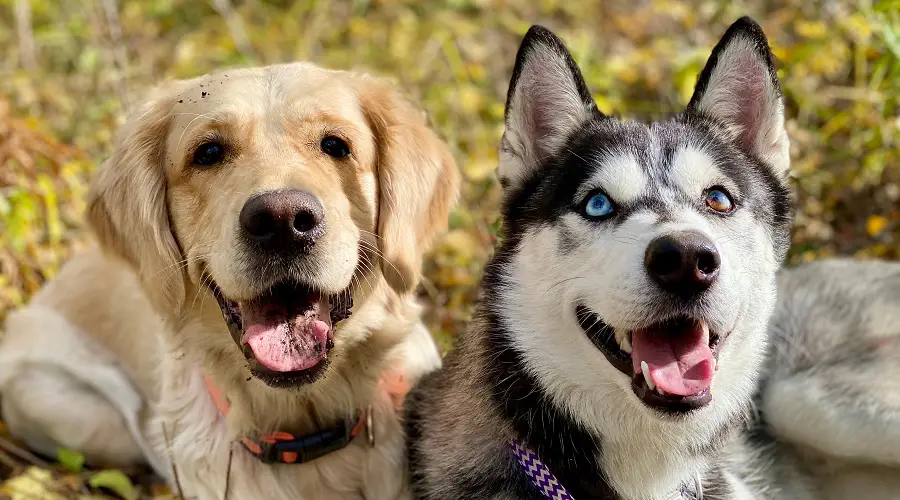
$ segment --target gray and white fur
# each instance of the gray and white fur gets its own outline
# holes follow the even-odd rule
[[[835,500],[890,500],[900,498],[900,262],[832,259],[783,270],[778,277],[778,299],[770,330],[770,353],[755,403],[759,417],[743,444],[744,462],[756,466],[758,484],[768,494],[759,498]]]
[[[542,26],[531,27],[521,44],[509,89],[498,173],[505,193],[501,209],[504,238],[485,271],[476,315],[441,369],[424,379],[407,398],[408,451],[415,493],[420,499],[541,499],[506,447],[513,437],[535,451],[575,499],[649,500],[691,498],[720,499],[802,498],[817,481],[803,468],[808,461],[791,446],[774,440],[771,427],[807,446],[814,437],[797,416],[815,412],[821,393],[803,393],[806,374],[800,353],[828,346],[791,344],[793,323],[781,329],[762,399],[753,404],[767,352],[767,325],[776,307],[776,276],[788,249],[791,214],[787,181],[790,160],[782,96],[766,36],[754,21],[745,17],[732,24],[714,49],[685,111],[667,120],[648,123],[622,120],[601,114],[565,44]],[[678,336],[701,332],[708,338],[716,369],[708,388],[691,396],[676,396],[651,385],[631,353],[633,332]],[[819,432],[840,427],[858,395],[821,379],[822,390],[844,394],[844,404],[824,412]],[[894,465],[900,449],[886,445],[876,457],[860,443],[851,445],[836,436],[844,455],[863,455],[876,462]],[[791,303],[791,275],[786,276],[784,308],[805,307],[800,289]],[[871,412],[859,422],[888,425]],[[609,212],[598,216],[592,205],[598,198]],[[879,396],[870,401],[873,410],[885,402]],[[795,276],[816,275],[815,271],[799,270]],[[766,420],[755,418],[761,405]]]

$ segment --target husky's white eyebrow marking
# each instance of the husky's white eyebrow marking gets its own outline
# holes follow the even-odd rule
[[[736,195],[738,194],[736,185],[725,176],[716,166],[715,161],[711,155],[703,149],[693,145],[686,145],[678,148],[673,155],[669,175],[671,180],[678,190],[689,195],[700,195],[704,190],[716,185],[721,185]]]
[[[586,196],[589,191],[600,187],[615,203],[628,203],[638,198],[645,190],[648,183],[648,177],[644,170],[633,155],[628,153],[618,153],[611,155],[603,155],[593,160],[602,165],[583,185],[578,191],[578,198]]]

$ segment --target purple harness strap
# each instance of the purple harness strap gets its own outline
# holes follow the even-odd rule
[[[510,449],[523,471],[529,478],[533,486],[548,500],[573,500],[573,498],[536,454],[529,449],[519,444],[517,440],[511,439],[508,444]],[[686,484],[682,483],[680,491],[681,496],[687,499],[691,498],[702,499],[702,493],[693,493],[689,491]]]
[[[522,446],[515,440],[511,440],[509,444],[511,451],[534,487],[543,494],[544,497],[550,500],[573,500],[572,496],[568,493],[537,455],[528,449]]]

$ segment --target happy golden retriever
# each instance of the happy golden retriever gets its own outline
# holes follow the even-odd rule
[[[435,235],[444,229],[458,190],[459,173],[444,143],[426,126],[424,117],[385,82],[372,77],[297,63],[226,71],[164,85],[154,91],[123,128],[113,154],[100,171],[88,199],[88,219],[103,248],[75,257],[25,308],[10,315],[0,347],[0,387],[3,415],[13,433],[37,450],[53,455],[58,446],[81,450],[92,464],[119,466],[148,463],[188,499],[390,499],[407,497],[402,433],[396,408],[405,386],[441,363],[438,353],[420,321],[414,297],[423,256]]]

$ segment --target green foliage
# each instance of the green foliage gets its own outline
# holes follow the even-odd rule
[[[60,464],[71,472],[79,473],[83,470],[85,459],[84,455],[76,451],[63,448],[57,449],[57,459]]]
[[[103,488],[111,491],[124,500],[134,500],[138,497],[135,489],[129,477],[119,470],[103,470],[91,475],[87,482],[92,488]]]

